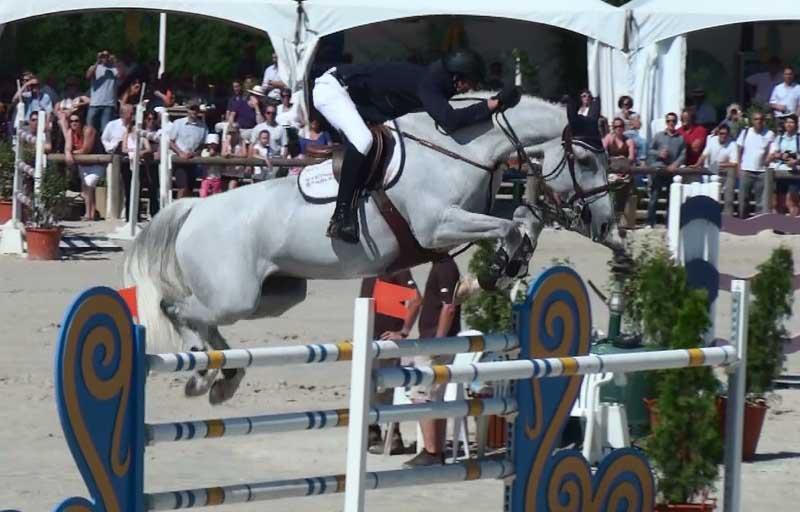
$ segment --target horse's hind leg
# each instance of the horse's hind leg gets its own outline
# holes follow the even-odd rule
[[[185,395],[188,397],[195,397],[204,395],[208,392],[216,378],[219,370],[213,369],[211,370],[201,370],[195,371],[191,378],[187,382],[184,388]],[[184,341],[184,348],[190,351],[206,351],[209,346],[209,341],[208,328],[204,327],[198,328],[192,328],[187,325],[182,325],[178,329]]]
[[[209,402],[213,405],[219,404],[231,398],[239,386],[245,375],[245,371],[242,367],[237,369],[222,369],[222,378],[216,379],[211,386],[209,394]],[[216,326],[208,326],[209,344],[216,350],[225,350],[230,348],[227,342],[221,334]]]

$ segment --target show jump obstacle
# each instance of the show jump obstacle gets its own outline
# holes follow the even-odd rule
[[[534,281],[524,302],[514,306],[515,333],[424,340],[372,341],[373,300],[356,298],[353,342],[277,348],[240,349],[203,353],[145,354],[145,329],[134,324],[126,303],[114,290],[100,286],[80,293],[64,316],[58,342],[55,379],[58,409],[65,436],[92,499],[73,497],[63,502],[55,511],[127,511],[168,510],[345,492],[345,512],[363,511],[365,490],[487,479],[504,479],[506,487],[504,510],[511,512],[558,510],[613,511],[653,511],[656,491],[652,469],[642,452],[632,449],[613,450],[594,471],[577,450],[555,450],[585,374],[613,371],[624,372],[697,366],[727,366],[734,380],[744,378],[742,358],[746,333],[746,286],[735,298],[734,346],[629,354],[589,355],[591,324],[590,302],[582,279],[571,268],[555,267],[545,271]],[[352,360],[351,408],[157,424],[145,423],[145,378],[151,372],[183,372],[201,369],[333,363]],[[347,472],[343,475],[317,476],[185,490],[144,492],[144,449],[158,443],[337,427],[348,427]],[[496,457],[464,460],[443,466],[374,472],[366,471],[366,436],[368,424],[490,414],[505,415],[510,420],[507,450]],[[380,387],[492,380],[512,380],[508,396],[437,403],[370,407],[369,399],[374,383]],[[426,354],[452,354],[477,351],[516,354],[513,360],[457,366],[379,369],[372,366],[377,359]],[[728,429],[727,460],[740,460],[740,428]],[[738,490],[738,464],[726,465],[726,485]],[[744,401],[741,391],[729,400],[729,405]]]

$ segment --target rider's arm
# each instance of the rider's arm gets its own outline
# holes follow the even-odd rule
[[[449,100],[437,87],[431,79],[424,79],[418,89],[420,99],[426,112],[446,131],[450,133],[467,126],[489,119],[491,113],[487,101],[481,101],[464,108],[455,109],[450,105]]]

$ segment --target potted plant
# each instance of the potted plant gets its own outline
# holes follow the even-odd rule
[[[722,440],[718,426],[716,399],[719,385],[710,367],[697,367],[654,372],[652,382],[655,393],[650,408],[658,420],[653,422],[652,434],[645,443],[645,448],[657,470],[659,486],[659,511],[699,510],[714,510],[716,504],[706,496],[713,490],[718,473],[717,462],[722,454]],[[633,322],[648,341],[664,349],[685,349],[703,346],[703,335],[710,325],[707,292],[690,289],[687,282],[685,269],[676,263],[664,247],[641,252],[636,259],[636,269],[627,287],[637,295],[628,295],[630,301],[628,307]]]
[[[792,314],[794,264],[791,250],[782,246],[773,251],[769,259],[757,267],[758,273],[751,281],[751,302],[748,320],[748,332],[745,391],[746,395],[742,454],[743,460],[748,461],[754,458],[761,431],[768,407],[767,396],[774,388],[773,380],[780,376],[784,360],[783,345],[789,337],[784,323]],[[720,403],[720,407],[723,418],[726,408],[724,396]]]
[[[62,229],[59,223],[63,216],[68,204],[66,192],[67,186],[67,180],[63,174],[48,168],[43,173],[39,191],[36,195],[30,223],[26,227],[26,237],[28,249],[28,258],[35,260],[54,260],[59,258],[59,247]]]
[[[5,223],[12,217],[12,201],[14,174],[15,174],[14,165],[14,155],[10,142],[0,141],[0,225]]]

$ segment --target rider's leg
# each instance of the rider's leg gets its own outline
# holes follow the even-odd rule
[[[364,160],[372,146],[372,136],[347,91],[333,74],[327,73],[316,79],[313,94],[315,107],[330,123],[335,128],[344,134],[347,141],[336,206],[327,235],[351,243],[359,243],[357,211],[355,205],[355,197],[364,164]]]

